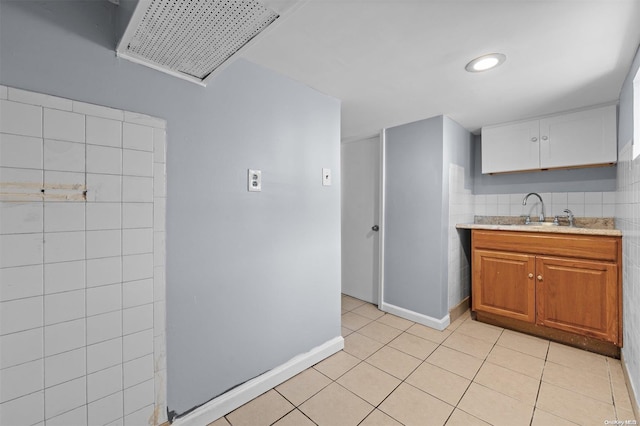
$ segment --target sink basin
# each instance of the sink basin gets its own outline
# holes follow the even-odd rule
[[[523,224],[526,226],[559,226],[561,225],[551,222],[531,222],[527,224]]]

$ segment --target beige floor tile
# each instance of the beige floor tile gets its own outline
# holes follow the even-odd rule
[[[308,368],[275,388],[281,394],[289,401],[296,406],[301,404],[325,387],[331,383],[331,379],[312,368]]]
[[[606,358],[609,369],[609,373],[612,381],[612,383],[625,383],[625,379],[624,374],[622,367],[621,361],[618,359],[610,358]]]
[[[357,365],[360,361],[359,359],[343,351],[340,351],[327,358],[314,366],[315,369],[333,380],[337,379],[345,373]]]
[[[636,421],[636,423],[629,422],[625,424],[637,424],[638,419],[635,417],[633,412],[634,411],[616,407],[617,420],[622,421]]]
[[[321,426],[354,426],[359,424],[374,408],[374,407],[336,383],[332,383],[303,404],[298,407],[304,414],[317,424]]]
[[[467,320],[456,329],[456,333],[461,333],[492,344],[496,342],[504,330],[505,329],[473,320]]]
[[[548,383],[542,382],[537,400],[536,407],[555,415],[578,424],[591,425],[603,425],[605,420],[610,420],[615,418],[615,413],[613,405],[602,402]]]
[[[484,363],[475,377],[474,382],[518,400],[529,405],[534,406],[536,401],[540,381],[525,375],[491,363]]]
[[[353,310],[353,312],[368,318],[375,320],[386,314],[384,312],[379,310],[376,306],[372,304],[367,303],[360,306]]]
[[[358,330],[359,333],[371,338],[381,343],[386,344],[388,343],[402,333],[403,331],[378,322],[372,322]]]
[[[274,426],[315,426],[315,423],[312,421],[301,412],[297,409],[292,411],[284,417],[275,423],[274,422]]]
[[[366,302],[363,301],[346,295],[342,295],[341,302],[341,308],[347,311],[350,311],[356,308],[365,304]]]
[[[529,426],[533,412],[533,407],[508,396],[475,383],[472,383],[459,404],[458,408],[495,426],[502,425],[516,426],[520,425],[525,426]]]
[[[402,426],[402,424],[398,422],[386,414],[381,411],[377,409],[370,414],[365,419],[359,426]]]
[[[379,409],[406,426],[442,425],[446,422],[454,407],[406,383],[402,383],[379,407]]]
[[[497,341],[497,345],[504,347],[539,358],[544,359],[546,358],[549,345],[549,341],[509,330],[505,330]]]
[[[362,335],[357,332],[355,332],[344,338],[345,346],[344,351],[362,360],[366,359],[383,346],[383,344],[363,335]]]
[[[568,346],[552,342],[550,345],[547,360],[574,369],[605,377],[609,377],[609,370],[607,362],[607,357]]]
[[[443,346],[439,346],[425,361],[461,376],[471,381],[484,361],[477,358]]]
[[[353,312],[348,312],[343,314],[341,318],[341,322],[342,326],[355,331],[374,321],[370,319],[357,314]]]
[[[361,363],[345,374],[336,381],[338,383],[358,396],[376,407],[379,404],[400,384],[400,380],[366,363]]]
[[[406,380],[406,382],[449,404],[454,406],[459,402],[471,381],[451,372],[426,362],[418,367]]]
[[[411,321],[397,316],[392,314],[387,313],[383,316],[377,319],[376,321],[395,328],[404,331],[416,323]]]
[[[474,338],[456,331],[442,343],[442,345],[481,359],[485,359],[493,347],[493,343],[489,343],[485,341]]]
[[[466,321],[469,317],[464,315],[460,317],[459,317],[448,326],[447,329],[448,330],[452,332],[454,331]]]
[[[531,426],[574,426],[577,424],[567,420],[544,411],[536,408],[534,411],[534,415],[533,420]]]
[[[489,424],[459,409],[455,409],[447,421],[446,426],[490,426]]]
[[[632,404],[628,390],[625,383],[613,382],[612,385],[612,390],[614,401],[614,405],[623,409],[630,411],[632,411]]]
[[[368,363],[402,380],[403,380],[420,365],[421,360],[389,346],[385,346],[365,360]]]
[[[272,389],[256,398],[225,416],[233,426],[255,426],[270,425],[284,416],[295,407],[277,392]]]
[[[341,333],[342,337],[345,337],[354,332],[354,331],[349,329],[345,327],[341,327]]]
[[[225,417],[222,417],[213,422],[208,424],[207,426],[230,426],[230,424],[226,419]]]
[[[439,346],[436,343],[426,340],[411,334],[403,333],[387,345],[415,357],[423,360]]]
[[[545,365],[542,381],[548,383],[573,391],[609,404],[613,403],[610,381],[607,377],[591,374],[585,371],[577,373],[576,370],[548,361]]]
[[[509,369],[526,375],[539,381],[541,378],[545,363],[544,359],[534,357],[511,349],[496,345],[492,350],[486,360],[486,361]]]
[[[406,330],[407,334],[408,333],[436,343],[441,343],[450,336],[452,332],[446,329],[441,331],[425,326],[421,324],[415,324]]]

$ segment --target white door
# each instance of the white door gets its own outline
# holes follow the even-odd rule
[[[341,146],[341,181],[342,211],[342,293],[373,303],[378,304],[379,268],[379,232],[373,229],[379,227],[380,179],[380,138],[376,137],[368,139],[344,143]]]

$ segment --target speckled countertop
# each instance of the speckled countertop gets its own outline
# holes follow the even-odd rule
[[[560,226],[538,225],[524,225],[524,217],[512,216],[475,216],[474,223],[466,224],[456,224],[457,229],[477,229],[528,232],[560,233],[569,234],[595,235],[614,236],[622,236],[621,230],[615,229],[613,218],[589,218],[575,217],[575,227],[568,227],[566,219],[561,219]],[[552,218],[549,218],[548,224],[552,222]]]

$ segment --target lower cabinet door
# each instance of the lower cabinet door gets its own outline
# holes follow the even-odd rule
[[[617,318],[618,304],[617,266],[611,263],[537,256],[536,261],[537,324],[584,335],[615,343],[618,343],[618,322]]]
[[[535,323],[535,282],[534,278],[535,266],[535,256],[523,254],[518,254],[487,250],[474,250],[473,269],[473,310],[495,314],[532,323]]]

